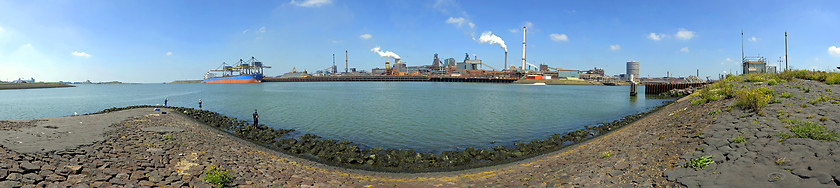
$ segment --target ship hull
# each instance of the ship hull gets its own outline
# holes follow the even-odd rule
[[[204,83],[260,83],[262,78],[262,74],[253,74],[249,75],[232,76],[224,77],[220,77],[210,78],[204,79]]]

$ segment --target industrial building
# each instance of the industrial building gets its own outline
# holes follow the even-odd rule
[[[759,73],[766,73],[767,65],[766,66],[766,61],[764,57],[744,57],[743,60],[742,66],[743,70],[742,74]]]
[[[639,62],[633,61],[630,61],[626,62],[626,73],[624,77],[622,77],[622,80],[625,80],[630,81],[630,78],[633,78],[633,81],[638,81],[640,77],[639,76]]]

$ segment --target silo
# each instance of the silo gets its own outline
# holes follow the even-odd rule
[[[633,61],[628,61],[626,65],[626,74],[628,78],[627,79],[631,78],[630,76],[632,75],[632,79],[633,77],[635,81],[639,79],[639,62]]]

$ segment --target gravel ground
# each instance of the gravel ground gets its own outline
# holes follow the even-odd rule
[[[692,159],[710,155],[715,162],[702,170],[696,170],[689,168],[675,168],[665,173],[669,180],[673,180],[684,186],[694,187],[840,187],[840,142],[815,140],[803,138],[790,138],[781,142],[778,133],[790,133],[782,119],[793,119],[818,123],[831,131],[840,132],[840,105],[831,102],[840,100],[840,94],[828,91],[840,91],[840,86],[804,80],[798,80],[770,87],[777,92],[775,99],[780,99],[781,103],[769,104],[762,112],[764,116],[735,107],[729,112],[723,107],[734,105],[734,99],[712,102],[721,113],[713,116],[717,119],[703,132],[704,141],[690,152],[681,156],[680,166]],[[819,95],[836,98],[825,102],[811,104]],[[756,87],[751,83],[740,83],[746,87]],[[793,95],[789,98],[779,97],[785,93]],[[745,139],[740,144],[734,140],[739,137]]]
[[[211,186],[202,180],[204,171],[213,167],[229,171],[233,181],[227,186],[254,187],[380,187],[614,187],[675,187],[681,185],[667,179],[662,173],[669,169],[677,168],[683,154],[692,152],[704,139],[698,133],[714,121],[708,114],[709,109],[723,108],[723,104],[698,106],[691,106],[688,101],[680,100],[632,124],[611,133],[563,150],[509,164],[454,172],[405,174],[373,172],[332,167],[279,153],[237,138],[164,108],[167,114],[160,114],[148,109],[134,109],[123,112],[141,114],[128,117],[115,117],[110,113],[90,117],[124,120],[109,127],[100,135],[102,140],[68,149],[51,151],[15,151],[5,144],[0,149],[0,187],[32,186],[39,187],[66,187],[76,185],[87,185],[92,187],[125,186],[206,187]],[[0,122],[0,127],[12,127],[10,123]],[[57,121],[51,119],[38,124]]]

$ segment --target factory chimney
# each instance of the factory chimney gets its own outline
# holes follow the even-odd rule
[[[525,69],[526,65],[526,36],[527,30],[525,26],[523,26],[523,40],[522,44],[523,48],[522,59],[522,64],[520,68],[523,69]]]
[[[348,73],[348,60],[347,49],[345,52],[345,73]]]
[[[336,74],[337,69],[335,63],[335,54],[333,54],[332,60],[333,66],[331,68],[331,74]]]
[[[505,51],[505,54],[504,59],[505,57],[504,62],[504,67],[501,69],[503,70],[507,69],[507,51]]]

